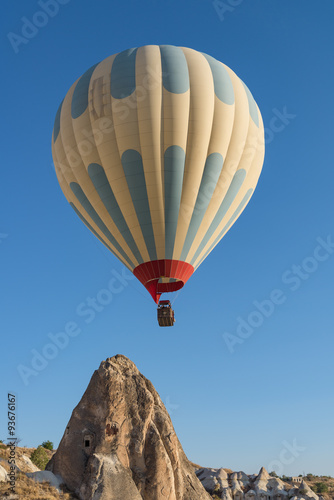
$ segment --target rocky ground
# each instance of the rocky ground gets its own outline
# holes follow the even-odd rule
[[[294,491],[292,483],[266,477],[266,472],[263,468],[258,475],[249,476],[241,472],[235,472],[227,468],[222,469],[206,468],[197,464],[191,463],[199,479],[212,499],[237,500],[244,498],[246,500],[256,500],[259,481],[258,479],[261,474],[265,476],[262,480],[266,485],[266,493],[270,492],[269,499],[275,497],[273,486],[282,485],[287,494],[283,498],[296,500],[303,498],[311,500],[322,500],[320,496],[314,494],[311,488],[316,489],[316,484],[323,483],[327,484],[329,492],[321,494],[324,500],[334,500],[334,479],[327,476],[314,476],[310,474],[304,479],[304,486],[298,489],[304,490],[302,494],[298,494],[298,490]],[[74,500],[79,498],[63,485],[56,488],[46,481],[47,478],[36,475],[39,470],[30,460],[30,456],[37,448],[18,447],[16,451],[17,478],[16,491],[18,499],[37,500]],[[0,500],[10,500],[7,480],[1,475],[1,467],[9,474],[8,456],[10,450],[4,445],[0,445]],[[50,459],[56,451],[45,450]],[[35,473],[35,477],[28,477],[27,474]],[[238,491],[242,492],[242,496],[237,494]],[[44,482],[37,482],[42,478]],[[242,488],[239,490],[238,483]]]
[[[8,461],[10,450],[6,445],[0,443],[0,500],[6,500],[11,498],[21,500],[73,500],[78,498],[72,494],[63,486],[57,488],[46,481],[45,471],[42,471],[31,462],[30,457],[36,448],[17,447],[15,460],[16,466],[16,487],[15,489],[16,495],[11,495],[9,490],[8,475],[10,471]],[[50,459],[56,451],[44,450]]]

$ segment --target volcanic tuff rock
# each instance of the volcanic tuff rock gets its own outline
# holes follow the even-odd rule
[[[47,482],[52,486],[54,486],[59,492],[60,490],[60,486],[63,482],[61,477],[57,476],[51,472],[49,471],[43,470],[39,470],[34,472],[28,473],[26,473],[26,476],[36,481],[41,483],[43,482]]]
[[[118,355],[102,362],[98,370],[94,372],[90,382],[81,400],[73,412],[57,451],[45,468],[62,477],[65,484],[83,500],[209,500],[210,497],[194,473],[194,469],[189,462],[176,435],[168,413],[151,382],[140,373],[134,363],[124,356]]]
[[[6,471],[0,464],[0,482],[7,482],[8,480],[8,476]]]
[[[224,500],[317,500],[321,500],[303,480],[299,488],[291,488],[290,484],[283,482],[280,478],[270,476],[263,466],[257,475],[248,476],[243,472],[226,473],[226,469],[198,468],[195,473],[209,493],[214,493]]]
[[[15,469],[17,470],[24,473],[29,472],[36,472],[40,470],[35,464],[33,464],[29,457],[23,454],[22,451],[25,448],[20,448],[16,447]],[[0,458],[0,465],[3,461],[7,466],[8,462],[8,457],[4,458]]]
[[[291,498],[298,498],[310,499],[319,500],[319,498],[317,494],[311,489],[307,483],[303,480],[300,485],[298,489],[294,488],[289,491],[289,495],[294,496]]]

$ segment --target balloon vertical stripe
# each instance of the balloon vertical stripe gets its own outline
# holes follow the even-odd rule
[[[196,264],[195,269],[196,269],[213,249],[239,216],[242,211],[248,202],[253,192],[253,189],[249,189],[242,200],[234,213],[228,221],[215,240],[211,245],[199,262]]]
[[[191,264],[194,265],[194,263],[216,230],[226,214],[231,205],[236,197],[243,182],[246,176],[246,172],[243,170],[238,170],[234,176],[230,186],[227,192],[213,221],[208,229],[206,234],[198,248],[194,256],[191,261]]]
[[[181,256],[181,260],[186,260],[188,254],[191,246],[197,233],[209,204],[212,196],[217,184],[223,165],[223,157],[217,153],[213,153],[208,157],[205,165],[201,182],[194,209],[187,233]]]
[[[172,259],[179,214],[182,190],[185,159],[185,152],[178,146],[172,146],[166,150],[164,157],[164,175],[165,197],[165,221],[166,226],[165,231],[165,255],[167,259]]]
[[[143,263],[143,259],[135,242],[117,202],[108,180],[103,169],[100,165],[94,163],[89,165],[88,169],[88,173],[104,205],[126,242],[139,263]]]
[[[152,261],[157,259],[154,235],[153,230],[150,209],[148,199],[144,172],[143,167],[142,159],[139,153],[133,150],[128,150],[123,153],[122,158],[122,163],[131,196],[137,215],[148,252]]]

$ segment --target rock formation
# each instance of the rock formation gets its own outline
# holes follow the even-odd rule
[[[289,493],[289,497],[291,497],[291,500],[294,499],[298,499],[302,498],[306,500],[310,499],[319,500],[319,498],[317,494],[309,487],[307,483],[303,480],[300,485],[299,488],[294,488],[290,489]]]
[[[0,464],[0,482],[7,482],[8,480],[8,476],[6,471]]]
[[[33,472],[40,471],[40,469],[34,464],[32,462],[29,457],[23,454],[20,448],[16,448],[15,468],[16,470],[24,473],[29,472]],[[8,465],[8,460],[0,457],[0,464],[3,463],[7,465]]]
[[[17,459],[16,462],[18,465],[21,471],[28,472],[37,472],[40,470],[30,459],[30,458],[24,455],[21,455],[20,459]]]
[[[200,468],[196,470],[196,474],[207,491],[211,494],[214,493],[222,499],[227,500],[321,500],[303,480],[299,488],[291,488],[290,484],[284,482],[279,478],[270,476],[263,466],[257,475],[248,476],[243,472],[239,472],[227,473],[225,469]]]
[[[56,476],[56,475],[49,471],[43,470],[39,470],[34,472],[28,473],[26,473],[26,476],[32,479],[37,482],[48,482],[51,486],[55,487],[60,493],[60,486],[63,482],[62,478],[60,476]]]
[[[221,490],[226,490],[229,488],[228,479],[228,475],[226,471],[222,468],[218,469],[202,468],[196,471],[197,476],[200,480],[205,489],[209,492],[213,492],[218,485]]]
[[[142,375],[131,361],[124,356],[118,355],[103,362],[94,374],[81,400],[73,412],[57,451],[45,468],[61,477],[68,488],[73,491],[83,500],[209,500],[210,497],[196,476],[194,470],[184,453],[166,409],[151,382]]]

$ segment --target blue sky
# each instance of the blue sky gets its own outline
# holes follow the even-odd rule
[[[17,426],[22,445],[36,446],[49,438],[57,447],[70,416],[101,360],[119,353],[127,355],[154,384],[166,406],[188,458],[206,467],[226,467],[254,474],[262,465],[281,474],[334,474],[333,328],[334,234],[332,218],[334,170],[332,156],[333,134],[333,2],[325,0],[319,5],[312,1],[222,0],[220,5],[208,0],[110,2],[106,0],[57,0],[58,11],[38,18],[43,1],[4,1],[1,19],[1,51],[3,59],[2,142],[0,246],[1,261],[1,438],[6,439],[6,411],[7,391],[17,393]],[[89,67],[113,53],[145,44],[170,44],[190,47],[208,53],[232,68],[247,84],[260,107],[266,129],[266,158],[256,193],[240,218],[175,299],[176,327],[168,329],[158,329],[154,302],[139,282],[128,277],[120,280],[120,293],[114,295],[111,303],[84,317],[79,312],[106,287],[111,277],[122,273],[122,266],[84,226],[70,208],[59,187],[52,165],[51,136],[56,109],[72,83]],[[67,345],[48,352],[52,358],[40,364],[34,375],[20,376],[18,366],[30,368],[36,352],[41,354],[54,335],[65,330],[72,333]],[[26,19],[45,25],[29,31]]]

